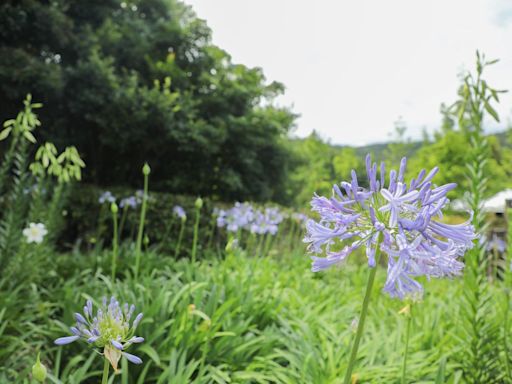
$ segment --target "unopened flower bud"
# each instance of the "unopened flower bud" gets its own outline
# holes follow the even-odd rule
[[[150,174],[151,170],[151,169],[148,163],[145,163],[142,169],[143,175],[145,175],[146,176]]]
[[[143,243],[145,247],[146,245],[146,248],[149,244],[150,240],[148,235],[147,234],[144,236]]]
[[[47,370],[45,366],[40,362],[40,353],[38,353],[37,357],[36,362],[32,367],[32,375],[35,380],[42,383],[45,381],[47,374]]]
[[[203,200],[199,197],[198,197],[195,202],[195,206],[197,209],[201,209],[203,205]]]
[[[118,207],[116,203],[114,201],[111,205],[111,211],[113,214],[117,214],[118,212]]]

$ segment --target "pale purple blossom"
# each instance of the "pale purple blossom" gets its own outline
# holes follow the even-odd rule
[[[115,196],[109,191],[106,191],[102,193],[99,198],[98,201],[100,204],[108,203],[110,204],[115,202],[116,200]]]
[[[131,345],[141,343],[144,339],[134,334],[137,327],[142,318],[142,313],[138,314],[130,326],[130,322],[135,312],[135,306],[126,303],[121,306],[114,296],[108,302],[106,298],[103,298],[102,304],[97,310],[95,315],[93,312],[93,304],[91,300],[87,300],[86,304],[83,308],[83,314],[79,313],[74,314],[76,324],[70,328],[72,335],[56,339],[54,343],[57,345],[65,345],[81,339],[85,341],[92,346],[98,348],[103,349],[103,354],[111,363],[115,370],[120,357],[123,356],[132,363],[139,364],[143,361],[138,357],[125,352]]]
[[[173,207],[173,213],[179,218],[183,220],[184,219],[186,219],[186,213],[183,207],[177,205]]]
[[[120,202],[120,207],[123,208],[130,208],[135,209],[138,205],[139,204],[137,199],[135,196],[131,196],[129,197],[123,198]]]
[[[312,256],[313,264],[311,269],[315,272],[343,263],[350,253],[359,248],[364,248],[369,266],[376,267],[375,255],[378,247],[387,255],[387,278],[384,289],[390,296],[402,298],[406,296],[422,294],[423,287],[414,279],[419,276],[436,277],[448,277],[462,274],[463,264],[460,260],[466,251],[473,247],[473,242],[476,237],[469,220],[461,224],[447,224],[442,222],[442,210],[449,202],[447,195],[457,184],[448,184],[437,187],[431,182],[438,170],[437,166],[427,174],[424,170],[408,184],[404,182],[406,159],[402,159],[398,172],[392,169],[386,181],[384,162],[380,164],[379,178],[377,164],[372,163],[369,154],[366,159],[367,180],[368,188],[360,187],[355,170],[351,174],[351,181],[334,185],[332,197],[314,196],[311,203],[312,209],[320,215],[320,221],[309,220],[306,225],[307,232],[305,240],[311,253],[325,253],[326,257]]]

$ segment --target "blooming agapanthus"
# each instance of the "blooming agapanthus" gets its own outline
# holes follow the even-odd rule
[[[254,209],[250,203],[241,203],[237,202],[233,207],[227,210],[219,210],[217,218],[217,227],[225,227],[227,231],[232,232],[236,232],[242,229],[249,229],[254,219]]]
[[[97,309],[96,315],[93,312],[93,305],[91,300],[87,300],[86,304],[83,309],[83,315],[79,313],[74,314],[76,325],[70,328],[73,335],[56,339],[54,344],[61,345],[68,344],[80,339],[84,340],[89,344],[95,347],[102,349],[104,357],[107,358],[116,372],[121,355],[134,364],[141,364],[142,360],[137,356],[127,353],[126,350],[133,344],[142,343],[144,339],[135,335],[135,331],[143,316],[142,312],[138,314],[130,325],[130,321],[134,314],[135,306],[125,303],[122,307],[115,297],[111,297],[110,302],[103,298],[101,307]]]
[[[106,191],[102,193],[99,198],[98,201],[100,204],[109,203],[114,203],[116,200],[115,196],[109,191]]]
[[[26,238],[27,243],[34,243],[39,244],[43,242],[44,238],[48,232],[44,224],[42,223],[29,223],[29,226],[23,230],[23,234]]]
[[[135,209],[138,205],[139,204],[137,199],[135,196],[131,196],[122,199],[119,204],[121,208],[130,208]]]
[[[186,219],[186,213],[182,206],[177,205],[173,207],[173,212],[177,217],[181,219],[181,220]]]
[[[318,223],[310,219],[307,223],[307,234],[304,241],[309,244],[308,249],[314,253],[326,252],[327,258],[313,256],[312,270],[316,272],[341,263],[355,250],[361,247],[365,248],[369,266],[376,267],[376,247],[388,255],[387,279],[384,288],[391,296],[403,298],[409,295],[422,294],[423,288],[414,278],[418,276],[438,277],[459,275],[462,271],[463,264],[460,260],[466,250],[473,247],[473,241],[476,237],[470,221],[456,225],[441,223],[442,210],[448,203],[447,193],[457,186],[453,183],[435,187],[432,180],[438,171],[437,166],[427,174],[424,169],[408,184],[404,182],[406,159],[402,159],[398,173],[392,169],[386,181],[384,163],[381,163],[378,177],[377,164],[372,163],[368,154],[366,162],[368,188],[360,187],[356,172],[352,171],[352,181],[333,186],[333,194],[331,198],[315,195],[311,201],[312,209],[320,215]]]

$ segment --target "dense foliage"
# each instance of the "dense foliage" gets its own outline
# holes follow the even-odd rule
[[[176,0],[104,1],[87,2],[71,0],[46,1],[25,0],[1,2],[0,14],[0,119],[4,120],[17,111],[20,102],[29,91],[46,106],[39,117],[43,122],[42,136],[60,146],[72,144],[78,147],[88,166],[84,179],[92,182],[111,185],[135,182],[137,171],[144,161],[151,162],[153,187],[179,193],[210,195],[227,199],[283,200],[288,158],[283,139],[293,124],[294,115],[286,109],[274,106],[272,99],[284,90],[280,83],[267,83],[261,70],[233,63],[229,54],[210,43],[211,32],[204,21],[198,19],[189,7]]]

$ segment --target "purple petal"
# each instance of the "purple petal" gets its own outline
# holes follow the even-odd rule
[[[111,344],[117,349],[119,350],[123,350],[123,345],[117,341],[113,340],[111,340]]]
[[[62,337],[55,340],[54,343],[57,345],[65,345],[73,342],[79,339],[80,336],[74,335],[75,336]]]
[[[142,364],[142,359],[134,355],[124,352],[122,352],[122,355],[129,361],[134,364]]]

